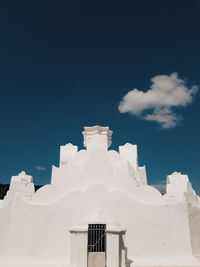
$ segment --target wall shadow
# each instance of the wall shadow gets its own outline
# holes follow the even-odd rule
[[[119,235],[119,267],[130,267],[132,262],[133,262],[132,260],[128,258],[128,249],[125,245],[124,242],[123,235],[121,232]]]

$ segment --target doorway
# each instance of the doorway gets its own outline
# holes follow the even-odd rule
[[[89,224],[88,227],[88,249],[87,247],[88,255],[88,267],[105,267],[106,265],[106,224]]]

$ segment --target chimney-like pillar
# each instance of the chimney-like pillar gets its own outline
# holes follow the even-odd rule
[[[84,146],[85,146],[87,150],[91,150],[100,149],[107,150],[109,146],[110,148],[111,142],[112,131],[108,129],[110,128],[109,127],[93,126],[91,127],[84,127],[84,131],[82,133],[84,137]]]

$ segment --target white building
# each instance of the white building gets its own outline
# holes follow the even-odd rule
[[[200,266],[200,224],[200,202],[191,185],[187,176],[179,173],[173,173],[167,177],[166,194],[162,195],[158,190],[147,184],[145,167],[138,166],[137,151],[137,146],[128,143],[119,147],[119,152],[108,149],[111,144],[112,131],[107,127],[94,126],[85,128],[83,133],[85,150],[78,151],[78,147],[70,144],[60,147],[60,167],[53,166],[51,184],[44,186],[35,193],[32,177],[23,172],[11,178],[10,188],[5,198],[0,203],[0,267],[8,267],[45,267],[94,267],[163,266]]]

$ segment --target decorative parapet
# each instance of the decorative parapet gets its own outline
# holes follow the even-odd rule
[[[34,194],[35,192],[35,190],[33,182],[33,177],[29,175],[26,174],[25,171],[23,171],[16,176],[12,176],[11,178],[11,182],[9,190],[4,199],[6,203],[14,198],[30,200]]]
[[[27,175],[25,171],[23,171],[16,176],[12,176],[11,179],[11,189],[14,185],[15,184],[23,184],[25,185],[33,182],[33,177],[29,175]]]
[[[135,171],[136,170],[138,169],[138,160],[137,149],[137,145],[133,145],[129,143],[124,144],[126,145],[120,146],[119,147],[119,152],[120,156],[124,162],[129,162],[132,167],[133,167]]]
[[[73,145],[73,144],[70,143],[63,146],[60,146],[60,167],[66,164],[69,160],[73,159],[73,157],[77,154],[78,150],[78,147]]]
[[[124,163],[128,163],[129,171],[132,177],[135,179],[136,183],[138,186],[147,184],[146,171],[146,170],[145,166],[140,167],[138,163],[138,156],[137,149],[137,145],[129,144],[131,143],[126,143],[125,145],[121,146],[119,146],[119,153],[121,158]]]
[[[110,128],[109,127],[93,126],[91,127],[84,127],[84,131],[82,133],[84,137],[84,146],[85,146],[87,150],[102,149],[107,150],[110,146],[112,142],[111,139],[112,135],[112,131],[108,129]]]
[[[182,174],[179,172],[175,172],[170,175],[167,176],[166,195],[166,197],[173,199],[180,202],[187,201],[187,202],[195,205],[199,203],[199,201],[198,197],[195,192],[189,180],[188,175]]]

